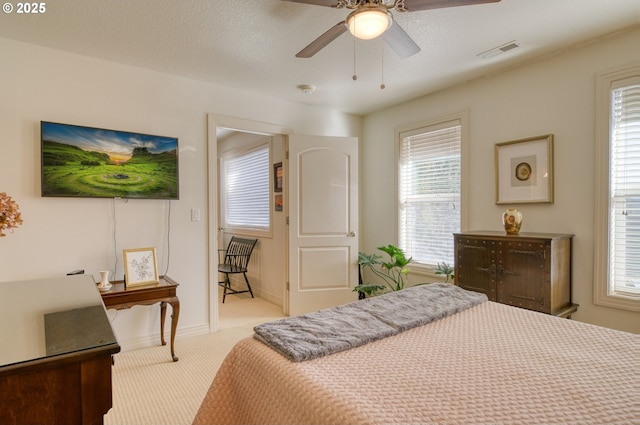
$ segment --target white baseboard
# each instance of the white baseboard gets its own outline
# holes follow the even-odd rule
[[[128,351],[142,348],[146,348],[156,346],[160,344],[160,332],[145,336],[127,339],[118,341],[122,351]],[[185,328],[181,328],[176,331],[176,341],[209,333],[209,324],[201,324]],[[165,340],[168,346],[170,343],[170,331],[165,331]]]
[[[255,295],[275,305],[282,306],[283,302],[282,297],[278,297],[271,293],[264,292],[260,291],[260,293]]]

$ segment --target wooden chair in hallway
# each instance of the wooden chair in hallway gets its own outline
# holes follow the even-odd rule
[[[224,274],[224,280],[219,282],[219,286],[224,287],[223,300],[224,304],[227,294],[237,294],[249,292],[254,299],[254,296],[248,278],[246,274],[250,258],[258,239],[253,239],[241,238],[233,236],[225,250],[219,250],[220,255],[218,268],[218,272]],[[230,274],[239,274],[242,273],[247,286],[247,290],[237,290],[232,288],[229,277]]]

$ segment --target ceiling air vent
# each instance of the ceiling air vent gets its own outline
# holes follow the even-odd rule
[[[516,48],[520,46],[519,42],[513,41],[507,43],[497,47],[491,49],[476,55],[484,59],[487,59]]]

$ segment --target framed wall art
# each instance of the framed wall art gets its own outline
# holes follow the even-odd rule
[[[283,211],[283,198],[282,194],[276,194],[274,197],[274,210],[279,212]]]
[[[275,192],[282,192],[283,188],[283,167],[282,162],[280,162],[273,165],[274,191]]]
[[[495,156],[496,204],[533,203],[553,203],[553,134],[540,136],[495,144]]]
[[[125,282],[126,287],[147,285],[159,282],[159,278],[157,268],[156,252],[155,248],[139,248],[135,249],[123,249],[124,262]]]

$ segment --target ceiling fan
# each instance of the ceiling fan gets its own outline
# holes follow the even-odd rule
[[[285,1],[337,8],[344,8],[352,10],[345,20],[338,23],[296,54],[300,58],[310,58],[346,31],[350,31],[355,37],[366,40],[382,36],[385,42],[400,56],[406,58],[418,53],[421,49],[401,27],[394,21],[390,10],[394,9],[399,12],[410,12],[424,10],[498,2],[501,0],[282,0]]]

